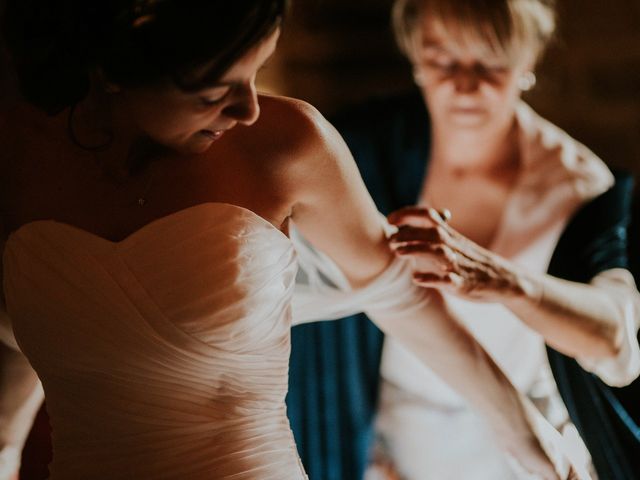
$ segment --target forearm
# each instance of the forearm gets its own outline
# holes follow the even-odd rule
[[[512,310],[517,317],[544,336],[547,342],[559,350],[573,357],[594,358],[615,357],[629,335],[628,318],[630,307],[637,303],[638,293],[628,272],[627,279],[617,279],[611,282],[601,281],[589,284],[575,283],[522,269],[514,263],[477,245],[454,230],[431,209],[415,207],[401,210],[389,216],[392,222],[400,226],[399,232],[391,237],[391,245],[399,256],[410,255],[416,263],[416,281],[422,286],[440,289],[473,300],[503,304]]]
[[[16,349],[15,343],[5,314],[0,309],[0,480],[11,478],[16,474],[19,464],[22,448],[31,427],[34,418],[43,400],[43,393],[38,377],[23,354]]]
[[[584,284],[562,280],[549,275],[525,273],[517,275],[520,288],[516,294],[511,293],[502,295],[497,301],[501,301],[524,322],[540,333],[551,346],[571,357],[608,358],[618,354],[624,340],[626,316],[631,315],[637,316],[638,293],[629,272],[618,282],[600,282]]]

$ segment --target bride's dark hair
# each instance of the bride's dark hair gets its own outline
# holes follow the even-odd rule
[[[211,84],[245,52],[278,26],[286,10],[288,0],[8,0],[3,20],[3,31],[25,99],[50,114],[55,114],[75,104],[86,96],[89,90],[91,72],[100,69],[106,80],[122,86],[144,86],[168,78],[187,91],[198,90]]]

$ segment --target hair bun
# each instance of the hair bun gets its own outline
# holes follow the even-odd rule
[[[252,45],[278,25],[286,9],[288,0],[8,0],[4,23],[5,36],[25,99],[50,114],[56,114],[86,97],[91,85],[90,76],[92,69],[100,68],[107,80],[128,87],[148,85],[163,78],[170,78],[182,89],[197,89],[210,84]],[[208,65],[208,71],[195,82],[184,81],[195,66]]]
[[[118,5],[118,1],[107,2],[102,0],[8,0],[3,23],[4,34],[19,81],[22,93],[26,100],[50,114],[55,114],[76,103],[86,95],[90,86],[89,77],[89,68],[94,64],[100,45],[104,43],[105,26],[112,23],[109,17],[113,15],[113,7],[109,8],[109,3]]]

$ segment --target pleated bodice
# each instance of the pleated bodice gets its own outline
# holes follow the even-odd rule
[[[150,223],[121,242],[111,242],[74,227],[52,221],[27,223],[9,238],[4,253],[4,287],[8,311],[12,319],[16,338],[42,380],[53,430],[54,453],[50,477],[56,479],[297,479],[304,478],[285,411],[290,343],[290,304],[296,269],[296,257],[291,242],[281,231],[248,209],[221,203],[209,203],[191,207]]]

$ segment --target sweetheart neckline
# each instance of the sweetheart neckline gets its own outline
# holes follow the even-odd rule
[[[197,204],[181,209],[164,216],[155,219],[147,223],[130,233],[120,240],[114,241],[92,232],[72,224],[51,219],[34,220],[23,224],[8,235],[5,244],[8,244],[13,237],[18,235],[24,231],[42,224],[59,225],[70,230],[75,231],[94,239],[115,246],[123,245],[132,241],[138,237],[166,222],[186,215],[187,214],[201,209],[221,206],[230,207],[247,214],[260,223],[265,224],[289,241],[291,240],[287,235],[266,219],[252,210],[238,205],[224,202],[219,202],[211,201]]]

